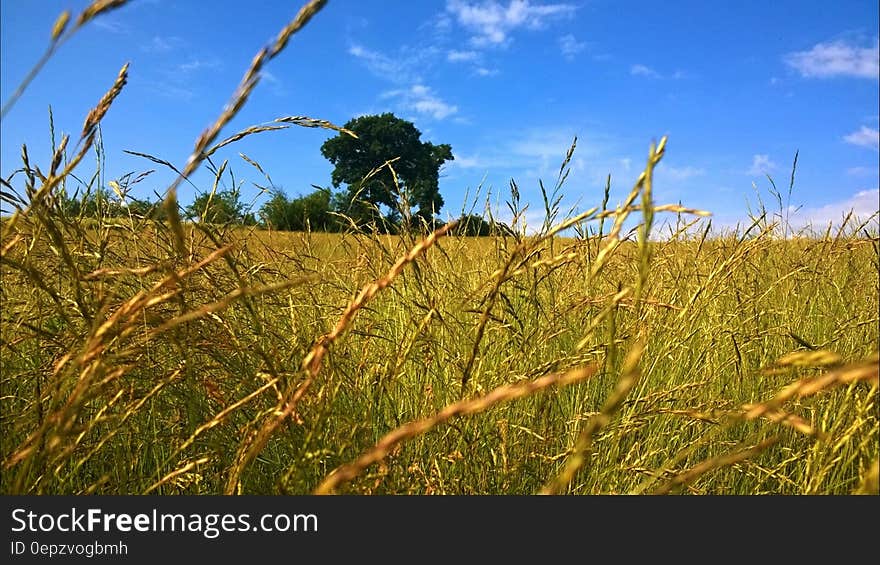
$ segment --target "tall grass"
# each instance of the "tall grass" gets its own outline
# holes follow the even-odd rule
[[[536,234],[524,230],[518,186],[512,182],[508,204],[515,229],[484,238],[456,237],[451,226],[426,234],[284,233],[180,220],[175,188],[221,147],[278,127],[263,124],[214,142],[257,85],[260,69],[283,50],[289,40],[324,4],[311,1],[256,57],[221,115],[199,138],[179,177],[164,194],[168,219],[71,216],[59,203],[59,190],[78,186],[72,171],[94,150],[100,170],[81,189],[87,193],[101,177],[100,121],[125,89],[127,66],[87,118],[79,142],[71,151],[63,138],[44,174],[22,147],[22,167],[3,182],[3,200],[16,211],[1,222],[0,426],[4,493],[418,493],[561,493],[830,494],[878,492],[878,281],[880,250],[876,217],[816,233],[791,230],[787,217],[758,209],[750,226],[713,236],[705,212],[652,201],[653,170],[666,151],[666,138],[650,146],[644,172],[621,205],[609,208],[610,177],[601,204],[568,217],[559,208],[575,144],[563,159],[555,188],[544,193],[545,220]],[[295,116],[277,123],[336,128],[332,123]],[[674,219],[667,235],[655,230],[660,218]],[[227,168],[213,166],[215,191]],[[123,3],[94,2],[89,13]],[[121,199],[127,184],[118,178],[115,189]]]

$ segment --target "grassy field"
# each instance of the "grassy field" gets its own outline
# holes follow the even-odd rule
[[[878,395],[878,297],[880,258],[877,217],[821,232],[788,231],[784,219],[762,209],[751,224],[725,234],[711,233],[703,213],[652,201],[653,168],[664,155],[665,139],[650,148],[644,173],[624,203],[609,209],[607,199],[578,217],[566,218],[549,202],[545,225],[537,231],[465,239],[446,232],[399,235],[288,233],[179,221],[175,184],[166,192],[167,223],[138,218],[81,218],[65,215],[54,195],[94,144],[97,125],[125,84],[125,70],[89,116],[76,148],[62,141],[45,175],[25,160],[17,213],[3,219],[0,264],[0,426],[3,493],[200,494],[234,493],[487,494],[569,493],[820,494],[877,493],[880,462]],[[284,47],[288,37],[308,21],[308,13],[285,27],[274,46],[253,62],[234,100],[243,104],[252,88],[247,80]],[[237,105],[233,103],[199,140],[183,176],[195,170]],[[522,210],[515,190],[509,201],[515,217]]]
[[[686,490],[695,493],[847,493],[876,489],[878,446],[877,362],[878,254],[876,238],[835,236],[781,240],[756,225],[749,237],[683,237],[643,243],[606,237],[442,237],[418,254],[410,237],[276,232],[205,225],[183,225],[180,251],[170,225],[139,221],[78,221],[38,207],[4,225],[2,276],[2,379],[3,491],[53,493],[305,493],[323,489],[362,493],[618,493]]]

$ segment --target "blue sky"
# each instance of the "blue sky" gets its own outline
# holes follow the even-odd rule
[[[509,199],[508,180],[514,177],[531,209],[530,222],[540,223],[539,177],[550,187],[574,135],[579,140],[565,188],[565,205],[581,210],[600,204],[606,175],[612,174],[612,205],[624,198],[644,165],[650,141],[669,135],[667,154],[657,172],[654,194],[658,203],[677,203],[712,211],[715,224],[731,226],[744,220],[759,196],[772,208],[765,172],[786,190],[795,152],[800,151],[791,205],[802,206],[794,221],[826,224],[851,208],[864,217],[878,211],[878,74],[878,5],[876,0],[837,2],[790,1],[752,2],[566,0],[468,1],[330,1],[271,64],[245,107],[220,136],[286,115],[305,115],[342,125],[354,116],[390,111],[415,123],[427,141],[451,144],[456,159],[443,167],[440,187],[446,203],[442,216],[455,215],[473,202],[476,189],[482,184],[478,212],[489,193],[494,204]],[[218,116],[254,55],[298,12],[301,2],[137,0],[95,20],[64,44],[2,121],[2,174],[6,179],[19,165],[20,144],[27,143],[32,160],[47,170],[50,150],[47,107],[52,104],[56,129],[77,135],[88,112],[108,89],[122,65],[130,61],[129,82],[103,122],[107,181],[131,171],[158,170],[131,192],[138,198],[166,190],[174,175],[122,150],[150,153],[182,167],[200,133]],[[293,128],[252,136],[218,151],[217,162],[228,159],[246,201],[265,202],[254,184],[266,181],[239,153],[255,160],[290,197],[312,191],[311,185],[329,186],[331,167],[318,150],[331,131]],[[4,102],[45,49],[54,20],[64,8],[78,14],[89,2],[3,0],[1,97]],[[211,176],[203,169],[192,179],[202,190],[210,190]],[[192,201],[195,189],[185,183],[179,191],[182,203]],[[93,160],[79,165],[83,176],[95,171]]]

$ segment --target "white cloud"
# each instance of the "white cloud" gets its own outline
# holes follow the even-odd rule
[[[876,150],[880,149],[880,130],[870,128],[862,125],[861,128],[857,131],[847,135],[843,138],[846,142],[855,145],[870,148]]]
[[[619,154],[618,142],[608,136],[594,132],[579,132],[572,126],[546,126],[542,128],[532,128],[513,137],[496,150],[508,161],[506,166],[511,169],[523,170],[517,179],[524,186],[532,185],[539,177],[545,180],[555,178],[576,134],[578,138],[572,165],[572,173],[569,183],[569,190],[573,189],[572,183],[585,188],[592,188],[604,186],[608,175],[612,174],[617,184],[624,177],[623,185],[628,185],[632,160],[625,155]]]
[[[487,137],[464,153],[455,153],[455,161],[449,164],[457,183],[487,188],[501,207],[493,207],[494,215],[501,221],[509,222],[510,214],[503,202],[509,198],[508,183],[514,178],[520,192],[522,205],[527,206],[526,223],[530,232],[540,227],[544,219],[544,207],[538,181],[542,179],[546,189],[553,189],[560,167],[579,127],[571,123],[557,125],[547,124],[509,130],[504,134]],[[601,203],[608,176],[612,175],[611,207],[621,203],[639,172],[633,165],[634,161],[630,156],[621,153],[620,140],[598,132],[580,132],[576,149],[570,164],[570,172],[559,194],[563,197],[557,222],[573,210],[583,211]]]
[[[801,227],[811,224],[818,228],[830,224],[839,224],[848,213],[852,212],[854,217],[863,221],[876,214],[880,208],[880,189],[862,190],[843,200],[830,203],[821,207],[803,208],[796,212],[790,220],[793,225]]]
[[[187,62],[177,65],[176,70],[181,73],[186,74],[205,69],[212,69],[217,68],[221,65],[219,61],[215,59],[192,59]]]
[[[358,44],[354,44],[348,49],[349,54],[362,61],[371,73],[390,82],[401,85],[420,82],[420,74],[429,61],[439,54],[439,49],[435,47],[425,47],[417,49],[407,48],[401,48],[401,55],[393,57],[376,51],[370,50]]]
[[[476,74],[482,77],[485,77],[497,75],[499,71],[496,69],[490,69],[483,67],[478,67],[475,71]]]
[[[535,129],[517,133],[519,135],[506,138],[503,143],[492,143],[473,154],[457,155],[452,165],[462,169],[476,169],[484,171],[498,171],[506,169],[514,169],[524,171],[530,176],[547,173],[551,168],[557,169],[571,144],[574,135],[573,131],[566,128],[549,128]],[[579,147],[577,153],[584,151],[584,147]]]
[[[846,172],[848,175],[855,176],[878,176],[878,173],[880,173],[876,167],[856,166],[856,167],[847,168]]]
[[[363,61],[369,70],[374,74],[396,82],[396,77],[401,77],[407,74],[404,62],[400,59],[391,58],[381,53],[369,50],[360,45],[352,45],[349,49],[349,54]]]
[[[750,168],[746,173],[753,176],[762,176],[771,172],[777,168],[777,164],[771,160],[767,154],[755,154],[753,158],[752,164]]]
[[[464,51],[452,50],[447,53],[447,60],[451,62],[473,61],[477,59],[479,55],[476,51]]]
[[[166,82],[148,81],[147,88],[153,92],[163,97],[175,100],[184,101],[189,101],[194,98],[195,93],[192,89],[185,86],[181,86],[172,82]]]
[[[636,64],[631,66],[630,70],[630,74],[634,76],[644,76],[650,78],[661,78],[661,76],[658,72],[651,68],[640,64]]]
[[[397,98],[405,109],[429,116],[437,120],[442,120],[458,112],[458,107],[446,102],[434,94],[431,88],[421,84],[417,84],[407,89],[399,89],[386,92],[381,95],[382,99]]]
[[[183,45],[183,40],[178,37],[169,37],[153,36],[150,41],[145,44],[141,45],[141,50],[148,53],[166,53],[174,50]]]
[[[435,45],[417,49],[401,48],[403,55],[395,58],[376,51],[372,51],[360,45],[354,44],[349,49],[349,54],[364,62],[370,72],[400,87],[382,93],[379,99],[395,99],[399,107],[422,116],[427,116],[437,120],[442,120],[457,113],[458,107],[445,101],[433,92],[431,88],[422,83],[419,73],[430,61],[443,54]],[[466,52],[447,52],[447,58],[453,53],[468,53]]]
[[[430,97],[417,100],[413,104],[413,109],[418,112],[432,115],[436,119],[441,120],[448,116],[458,112],[458,106],[450,105],[439,99]]]
[[[262,70],[260,73],[262,81],[268,85],[271,92],[276,96],[284,96],[286,93],[283,82],[274,74],[267,70]]]
[[[505,6],[494,0],[479,2],[472,2],[461,0],[448,0],[446,8],[455,18],[460,25],[472,32],[471,42],[477,46],[502,45],[508,41],[511,33],[519,28],[538,29],[544,26],[548,20],[571,16],[577,8],[571,4],[534,4],[529,0],[511,0]]]
[[[452,25],[452,20],[447,14],[441,13],[437,18],[435,22],[435,27],[444,30],[448,30]]]
[[[149,82],[149,88],[161,96],[178,100],[189,101],[198,94],[202,87],[197,84],[201,81],[194,80],[194,75],[201,71],[220,68],[222,65],[220,60],[212,57],[204,58],[193,57],[181,63],[174,64],[166,68],[161,69],[160,73],[165,80],[159,81],[153,81]]]
[[[584,42],[580,42],[570,33],[559,38],[558,42],[562,53],[566,59],[571,60],[579,53],[584,50],[588,45]]]
[[[661,166],[658,170],[658,174],[675,182],[680,182],[692,178],[705,175],[706,171],[703,169],[691,166],[679,167],[671,167]]]
[[[480,157],[479,155],[469,156],[455,154],[455,159],[452,163],[452,166],[464,169],[485,168],[486,164]]]
[[[840,76],[876,79],[880,76],[880,44],[876,38],[871,47],[861,47],[841,41],[834,41],[816,44],[811,50],[791,53],[784,57],[785,63],[797,70],[804,77],[826,78]]]
[[[635,64],[630,67],[630,74],[634,76],[642,76],[653,79],[666,79],[679,80],[689,78],[690,76],[688,72],[681,70],[676,70],[670,75],[665,75],[648,66],[640,64]]]
[[[93,19],[92,25],[104,31],[115,34],[126,35],[130,33],[130,29],[129,26],[118,19],[111,16],[103,15]]]
[[[543,131],[534,130],[524,137],[513,142],[510,147],[512,153],[518,156],[546,159],[552,157],[561,161],[572,143],[575,134],[559,129]]]

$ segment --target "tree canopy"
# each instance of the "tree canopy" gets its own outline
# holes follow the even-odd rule
[[[276,230],[289,231],[337,231],[338,227],[336,219],[332,215],[330,190],[319,188],[310,194],[289,200],[281,189],[276,189],[269,200],[262,207],[259,214],[263,224]]]
[[[390,207],[392,217],[404,209],[419,209],[412,213],[432,224],[434,214],[440,211],[444,203],[439,191],[439,171],[444,162],[454,160],[450,144],[435,145],[421,140],[421,133],[411,122],[401,119],[390,113],[357,117],[347,122],[343,127],[357,134],[357,139],[343,132],[325,142],[321,147],[321,152],[335,167],[332,173],[332,184],[337,188],[344,183],[348,186],[344,196],[348,214],[357,220],[371,220],[380,206]],[[393,173],[385,164],[392,160]]]
[[[245,205],[240,199],[240,193],[236,190],[226,190],[213,193],[201,193],[195,198],[194,202],[185,208],[185,213],[188,218],[195,219],[208,223],[225,224],[229,223],[236,224],[252,225],[256,223],[253,215],[245,209]]]

